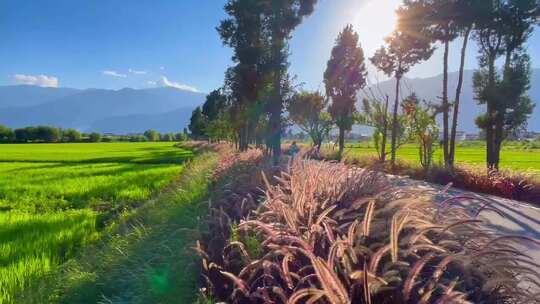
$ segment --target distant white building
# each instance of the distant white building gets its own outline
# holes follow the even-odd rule
[[[480,135],[478,134],[466,134],[465,139],[466,140],[473,141],[475,140],[479,140],[480,139]]]
[[[467,140],[467,133],[463,131],[457,131],[456,134],[456,141],[462,141]],[[443,138],[443,134],[442,130],[439,134],[439,139],[442,140]]]
[[[463,141],[467,139],[467,133],[462,131],[457,131],[456,134],[456,141]]]
[[[520,134],[519,139],[522,140],[534,140],[538,138],[540,138],[540,133],[538,132],[529,131],[527,132],[522,133],[524,134]]]

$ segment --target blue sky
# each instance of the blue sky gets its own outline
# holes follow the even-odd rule
[[[85,1],[63,0],[0,0],[0,85],[23,83],[33,83],[38,85],[83,88],[104,88],[117,89],[127,87],[140,88],[160,86],[175,86],[187,89],[207,92],[222,85],[224,71],[231,63],[231,51],[223,47],[215,28],[225,16],[222,7],[226,0],[89,0]],[[297,80],[310,90],[321,87],[322,75],[337,33],[348,23],[352,23],[359,34],[364,51],[369,57],[382,43],[382,39],[393,29],[394,11],[400,0],[320,0],[316,10],[295,32],[291,44],[291,73],[297,75]],[[430,61],[414,68],[408,77],[427,77],[441,73],[441,53],[437,52]],[[533,58],[533,66],[540,67],[540,34],[536,33],[529,43],[529,50]],[[451,70],[457,70],[459,44],[452,45]],[[476,65],[476,51],[474,45],[470,50],[466,66],[473,69]],[[384,78],[372,71],[371,81]]]

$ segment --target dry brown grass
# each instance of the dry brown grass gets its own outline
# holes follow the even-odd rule
[[[210,220],[210,241],[202,242],[197,249],[203,258],[203,272],[207,294],[232,303],[531,303],[539,302],[538,295],[523,287],[525,282],[539,286],[540,276],[528,266],[540,267],[531,258],[516,249],[519,242],[539,242],[525,237],[496,235],[485,229],[477,218],[479,213],[489,210],[489,205],[472,210],[462,206],[463,198],[452,198],[436,206],[432,199],[435,193],[420,191],[413,192],[392,188],[381,173],[349,167],[343,164],[304,160],[297,161],[281,173],[272,172],[261,160],[236,172],[237,180],[223,192],[225,196],[217,206]],[[256,188],[263,186],[265,190],[262,203],[258,205]],[[211,240],[219,233],[219,246]]]

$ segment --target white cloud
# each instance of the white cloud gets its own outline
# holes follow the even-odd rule
[[[150,86],[156,86],[157,84],[157,82],[155,81],[147,81],[146,84]]]
[[[163,87],[171,87],[176,88],[182,90],[194,92],[200,92],[197,88],[185,84],[177,83],[173,81],[171,81],[164,76],[162,76],[162,78],[158,81],[157,81],[156,85]]]
[[[15,79],[16,83],[21,84],[32,85],[44,87],[58,87],[59,82],[57,77],[55,77],[44,75],[31,75],[17,74],[12,77]]]
[[[148,73],[146,71],[138,70],[134,70],[130,69],[128,70],[130,74],[131,73],[137,75],[144,75]]]
[[[127,76],[126,74],[122,74],[115,71],[110,70],[106,70],[102,72],[104,76],[105,75],[120,78],[126,78]]]
[[[160,66],[159,69],[163,71],[164,69],[165,71],[165,67],[164,66]]]

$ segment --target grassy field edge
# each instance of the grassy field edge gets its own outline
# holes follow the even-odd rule
[[[207,152],[198,155],[192,160],[188,162],[180,177],[156,197],[150,200],[141,207],[122,217],[110,235],[106,236],[97,244],[88,248],[78,257],[68,262],[58,271],[28,289],[18,298],[18,303],[167,303],[173,302],[188,303],[194,301],[198,270],[196,260],[189,248],[198,237],[202,216],[206,214],[208,207],[205,201],[212,181],[210,175],[217,164],[217,153]]]

